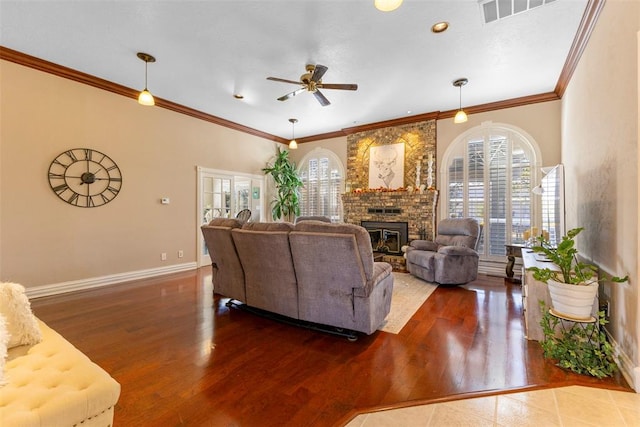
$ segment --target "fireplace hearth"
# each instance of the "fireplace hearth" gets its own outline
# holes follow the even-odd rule
[[[372,247],[374,252],[384,253],[397,255],[402,253],[401,247],[408,243],[408,222],[402,222],[365,221],[361,221],[361,226],[365,228],[369,233],[371,239]]]

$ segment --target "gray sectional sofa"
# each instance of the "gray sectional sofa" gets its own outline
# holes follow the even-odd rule
[[[238,220],[218,218],[201,227],[212,262],[214,292],[256,308],[294,319],[369,334],[375,332],[389,313],[393,286],[392,266],[386,262],[374,262],[369,234],[363,227],[347,224],[334,224],[310,220],[297,223],[248,223],[243,225]]]

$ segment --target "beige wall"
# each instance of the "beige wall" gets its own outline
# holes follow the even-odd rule
[[[538,145],[542,155],[541,164],[545,166],[555,165],[560,162],[560,149],[561,145],[560,130],[560,121],[561,101],[551,101],[536,104],[469,115],[469,119],[466,123],[458,124],[453,123],[453,118],[437,121],[437,152],[439,165],[446,150],[459,135],[474,127],[481,125],[484,121],[490,121],[496,124],[500,123],[520,128],[532,137]]]
[[[468,122],[461,124],[454,124],[452,119],[437,120],[437,160],[439,165],[445,151],[458,136],[472,128],[478,126],[487,121],[506,124],[520,128],[534,138],[542,153],[541,165],[554,165],[561,162],[561,130],[560,126],[561,108],[561,101],[552,101],[520,107],[503,109],[469,116]],[[347,136],[344,137],[299,144],[299,149],[292,151],[292,158],[298,161],[305,155],[316,147],[326,148],[337,154],[343,163],[346,171],[347,163]]]
[[[291,157],[296,163],[297,166],[303,157],[314,149],[319,147],[330,150],[338,156],[346,173],[347,163],[347,136],[342,137],[300,144],[296,150],[291,150]]]
[[[565,165],[567,221],[569,227],[584,226],[586,230],[579,236],[578,245],[581,252],[607,272],[622,276],[630,274],[630,283],[604,287],[604,293],[611,301],[611,323],[607,326],[623,353],[622,362],[630,373],[635,369],[635,388],[640,389],[640,299],[638,289],[638,48],[638,31],[640,27],[640,2],[608,0],[563,99],[562,108],[562,158]]]
[[[20,282],[27,287],[38,286],[195,262],[197,228],[196,209],[196,166],[258,174],[275,152],[275,143],[160,108],[141,107],[134,100],[4,61],[0,61],[0,86],[2,91],[0,105],[0,280]],[[92,148],[111,156],[123,172],[123,184],[120,194],[105,206],[90,209],[74,207],[60,200],[49,187],[47,173],[51,161],[62,151],[78,147]],[[170,205],[160,204],[161,197],[170,197]],[[160,261],[161,252],[167,252],[168,261]],[[177,250],[184,250],[184,258],[177,259]]]

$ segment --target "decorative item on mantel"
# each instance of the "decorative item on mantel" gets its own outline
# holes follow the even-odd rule
[[[433,154],[429,153],[428,161],[427,178],[427,188],[430,190],[436,190],[433,186]]]

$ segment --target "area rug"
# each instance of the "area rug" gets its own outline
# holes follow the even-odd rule
[[[438,288],[436,284],[429,283],[417,278],[410,274],[394,272],[394,284],[390,312],[379,330],[390,333],[398,334],[415,313],[433,292]]]

